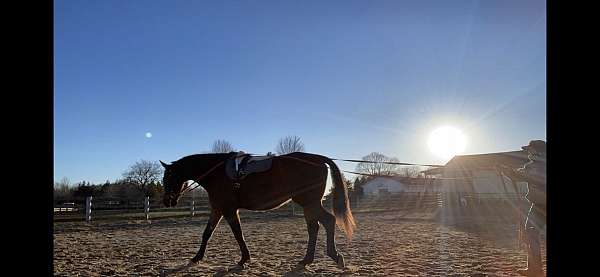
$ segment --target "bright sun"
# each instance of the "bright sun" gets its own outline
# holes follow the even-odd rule
[[[467,144],[467,140],[465,136],[459,129],[449,126],[444,126],[436,129],[431,133],[429,137],[428,144],[430,151],[435,155],[439,157],[447,160],[455,156],[455,155],[463,153]]]

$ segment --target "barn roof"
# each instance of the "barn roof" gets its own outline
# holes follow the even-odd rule
[[[490,169],[500,164],[515,168],[521,167],[528,161],[527,152],[523,150],[515,151],[482,154],[464,155],[456,156],[446,163],[445,167],[433,168],[421,172],[427,175],[432,175],[443,174],[444,172],[455,171]]]
[[[420,172],[423,173],[426,175],[434,175],[441,174],[443,173],[444,167],[435,167],[437,168],[433,168],[426,170]]]
[[[488,169],[500,164],[515,168],[521,167],[528,162],[528,153],[523,150],[515,151],[495,153],[456,156],[449,161],[444,167],[446,170],[451,169],[471,170],[478,169]]]

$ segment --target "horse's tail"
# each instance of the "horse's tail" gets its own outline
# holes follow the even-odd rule
[[[343,230],[348,238],[351,239],[353,234],[354,229],[356,226],[351,210],[349,203],[348,194],[346,186],[343,181],[340,171],[336,164],[330,159],[326,157],[325,162],[330,167],[332,179],[334,185],[333,192],[333,211],[336,218],[336,222],[338,226]]]

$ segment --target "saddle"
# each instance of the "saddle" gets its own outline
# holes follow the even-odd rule
[[[237,182],[243,179],[247,176],[253,173],[257,173],[269,171],[272,165],[272,160],[275,155],[270,154],[270,153],[264,156],[252,156],[241,151],[239,152],[233,152],[227,160],[225,165],[226,175],[233,181]]]

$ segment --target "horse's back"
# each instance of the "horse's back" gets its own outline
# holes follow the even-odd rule
[[[324,193],[327,177],[327,167],[322,162],[322,156],[303,152],[294,152],[289,154],[277,156],[273,158],[270,170],[263,172],[250,174],[245,179],[240,182],[240,198],[243,208],[254,210],[268,210],[277,208],[281,206],[291,199],[300,204],[308,202],[320,201]]]

